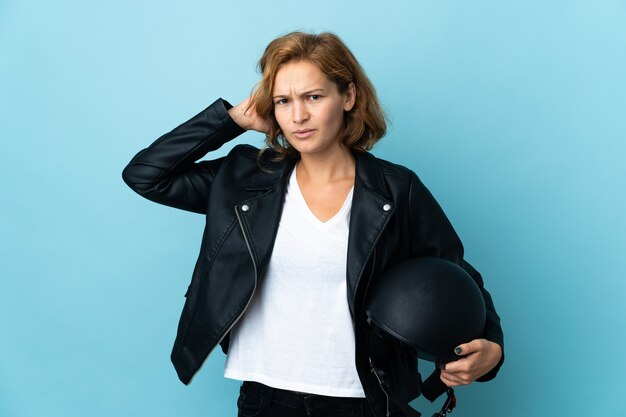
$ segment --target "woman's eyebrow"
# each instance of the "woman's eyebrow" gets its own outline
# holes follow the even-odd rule
[[[322,92],[325,90],[322,88],[316,88],[316,89],[305,91],[307,92],[303,92],[300,96],[305,96],[315,92],[321,91]],[[281,97],[289,97],[289,95],[276,95],[272,97],[275,99]]]

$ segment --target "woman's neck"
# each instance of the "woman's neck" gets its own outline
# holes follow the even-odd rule
[[[297,173],[298,178],[303,180],[313,185],[321,185],[343,180],[347,178],[354,178],[355,174],[355,161],[351,151],[346,147],[342,147],[341,151],[335,152],[331,155],[319,155],[301,154],[301,158],[298,162]]]

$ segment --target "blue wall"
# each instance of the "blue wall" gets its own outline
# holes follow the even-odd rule
[[[468,260],[482,272],[504,322],[507,360],[497,380],[458,389],[459,405],[454,416],[626,415],[623,393],[626,268],[623,252],[626,248],[626,3],[622,1],[441,1],[369,2],[355,1],[275,2],[239,1],[60,1],[4,0],[0,3],[0,179],[0,417],[138,416],[235,416],[239,382],[222,378],[224,355],[217,349],[188,388],[179,382],[168,359],[184,295],[198,253],[203,217],[150,203],[134,194],[121,180],[121,170],[136,152],[222,95],[234,104],[245,98],[258,78],[254,67],[266,44],[276,36],[295,29],[336,31],[350,46],[373,81],[394,125],[373,153],[413,168],[436,196],[464,241]],[[250,131],[236,141],[261,144],[261,136]],[[427,414],[436,408],[420,398],[414,404]]]

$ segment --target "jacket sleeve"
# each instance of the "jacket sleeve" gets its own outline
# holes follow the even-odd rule
[[[413,233],[411,251],[418,256],[430,256],[443,258],[451,261],[463,267],[476,282],[482,293],[487,310],[486,324],[483,337],[500,345],[503,353],[500,362],[490,371],[476,380],[478,381],[488,381],[495,377],[504,360],[504,339],[499,317],[497,313],[491,296],[484,286],[483,280],[480,273],[464,260],[464,248],[457,234],[441,208],[430,192],[419,179],[416,174],[411,173],[411,186],[409,195],[412,224],[410,226]]]
[[[228,111],[233,105],[220,98],[204,110],[187,121],[160,137],[149,146],[136,154],[122,172],[123,179],[129,187],[144,197],[158,203],[198,213],[206,213],[211,183],[225,157],[213,160],[196,162],[209,152],[219,148],[245,131],[229,116]]]

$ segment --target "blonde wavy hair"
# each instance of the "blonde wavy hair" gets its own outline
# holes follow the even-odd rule
[[[374,88],[364,71],[350,50],[336,34],[329,32],[314,34],[296,31],[276,38],[269,43],[258,63],[258,68],[262,76],[251,96],[248,109],[253,107],[259,116],[269,121],[269,129],[266,135],[265,144],[261,150],[260,155],[269,148],[275,150],[277,154],[276,159],[281,160],[288,156],[297,157],[298,153],[287,141],[275,117],[274,111],[273,90],[276,73],[285,64],[292,61],[306,60],[317,66],[337,87],[341,94],[345,93],[350,83],[354,83],[356,90],[356,99],[353,108],[348,112],[344,112],[344,121],[341,142],[350,148],[360,151],[370,150],[385,134],[387,127],[386,116],[381,107]]]

